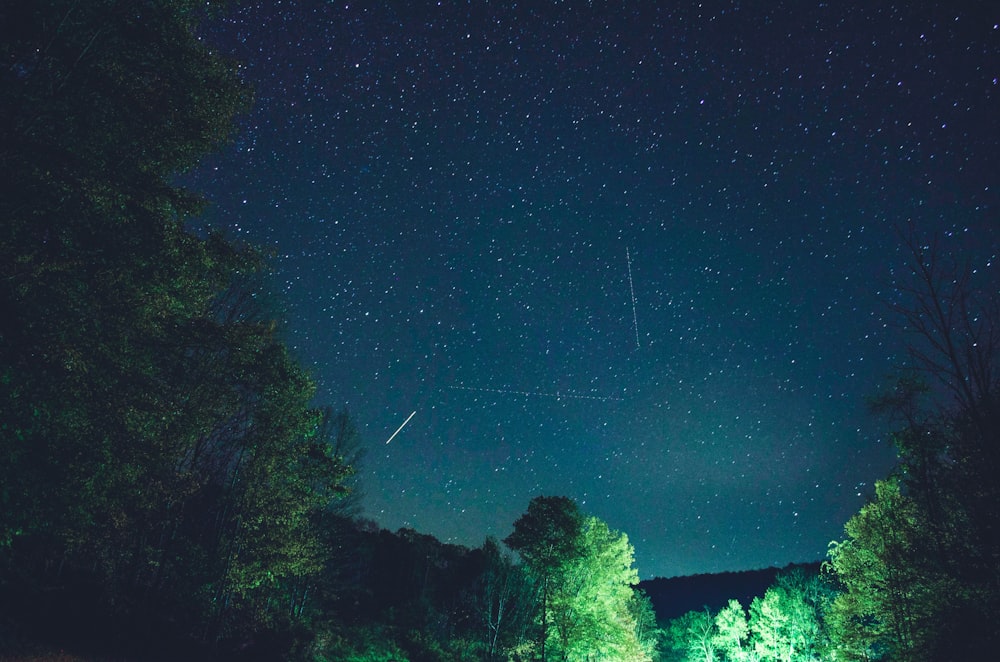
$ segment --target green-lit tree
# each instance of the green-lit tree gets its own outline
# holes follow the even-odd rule
[[[637,572],[633,566],[633,549],[625,534],[612,531],[599,518],[591,517],[586,520],[580,535],[579,554],[566,563],[559,581],[554,585],[549,606],[553,627],[554,648],[563,660],[585,660],[594,655],[604,659],[643,660],[642,648],[636,636],[636,625],[631,608],[635,595],[633,587],[638,581]]]
[[[636,593],[633,587],[639,580],[633,564],[634,551],[625,534],[610,530],[606,523],[595,517],[583,517],[574,501],[564,497],[537,497],[531,501],[527,512],[515,522],[514,531],[504,542],[520,553],[539,590],[538,613],[539,630],[538,651],[543,660],[550,656],[572,661],[598,658],[642,661],[651,659],[655,654],[658,635],[648,599]]]
[[[796,569],[780,574],[762,597],[753,599],[748,613],[735,598],[713,616],[710,608],[689,612],[669,623],[665,635],[667,647],[671,652],[670,659],[686,662],[801,662],[831,659],[823,617],[834,594],[822,577]]]
[[[719,660],[720,650],[718,643],[718,634],[712,612],[707,607],[702,610],[688,612],[670,621],[665,632],[666,647],[672,652],[671,659],[681,662],[715,662]]]
[[[583,528],[584,518],[575,502],[567,497],[554,497],[540,496],[532,499],[525,514],[515,520],[514,531],[503,541],[512,549],[517,551],[537,580],[541,593],[539,650],[542,661],[546,660],[546,645],[549,634],[549,598],[556,582],[562,576],[566,564],[581,554],[581,533]]]
[[[657,623],[656,614],[651,599],[644,591],[635,589],[630,600],[629,609],[634,626],[634,637],[640,649],[635,659],[642,659],[655,660],[659,659],[660,649],[663,632]]]
[[[844,541],[831,545],[831,569],[844,588],[828,618],[838,654],[852,659],[961,660],[989,657],[1000,643],[995,625],[1000,615],[1000,490],[995,476],[1000,469],[1000,366],[997,362],[1000,317],[995,280],[989,280],[989,271],[961,265],[934,241],[921,240],[911,233],[903,239],[910,256],[908,277],[898,284],[899,302],[895,309],[904,329],[909,361],[895,385],[872,400],[874,410],[887,415],[894,428],[892,438],[899,454],[899,466],[893,477],[878,484],[875,496],[848,524]]]
[[[918,567],[913,562],[921,541],[920,513],[913,500],[902,493],[897,478],[876,482],[876,497],[845,525],[846,539],[830,545],[830,567],[844,590],[834,600],[827,619],[832,631],[835,648],[842,658],[867,660],[887,657],[894,660],[914,661],[931,659],[931,644],[937,624],[934,617],[955,593],[956,587],[942,574]]]
[[[823,619],[830,593],[823,585],[820,577],[806,575],[798,569],[778,576],[774,584],[767,589],[763,598],[755,598],[750,605],[749,627],[753,649],[758,659],[782,662],[803,662],[820,659],[827,647]]]
[[[729,662],[755,662],[760,659],[750,640],[750,632],[746,612],[738,600],[730,599],[726,606],[721,609],[714,617],[715,631],[713,635],[713,644],[720,653],[721,657]]]

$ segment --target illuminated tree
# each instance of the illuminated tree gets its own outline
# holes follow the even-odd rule
[[[677,660],[685,662],[716,662],[719,658],[720,649],[717,645],[717,632],[713,616],[707,607],[700,611],[691,611],[671,621],[668,625],[665,635],[667,645],[669,649],[673,650]]]
[[[746,612],[738,600],[732,598],[725,607],[717,613],[714,619],[715,631],[713,635],[713,644],[727,662],[755,662],[759,658],[749,640],[749,629]]]
[[[646,659],[653,660],[658,659],[661,640],[663,636],[663,631],[658,625],[652,601],[646,593],[640,590],[634,590],[630,600],[629,609],[634,625],[634,638],[638,646],[638,653],[632,659]]]
[[[911,561],[920,542],[919,512],[912,499],[902,494],[897,478],[877,482],[875,498],[845,525],[846,539],[830,545],[830,565],[844,591],[834,599],[828,618],[835,649],[848,659],[879,659],[888,655],[892,660],[915,661],[930,659],[937,606],[956,590],[945,577],[937,573],[929,574],[914,566]]]
[[[959,264],[936,240],[924,241],[911,232],[902,239],[909,254],[909,272],[898,285],[897,318],[902,322],[910,361],[895,385],[872,400],[874,411],[888,415],[900,461],[895,476],[877,484],[875,498],[845,526],[846,540],[830,545],[831,570],[845,588],[828,617],[839,656],[853,659],[888,658],[903,660],[982,659],[993,655],[1000,640],[995,624],[1000,617],[1000,485],[996,478],[1000,466],[1000,364],[996,361],[1000,342],[1000,307],[988,260],[985,268]]]
[[[541,658],[544,662],[546,655],[545,647],[549,636],[549,596],[557,580],[563,576],[565,565],[578,557],[581,552],[581,533],[583,525],[583,517],[574,501],[566,497],[549,497],[541,496],[533,498],[529,504],[527,512],[515,521],[513,533],[503,541],[511,548],[518,552],[538,581],[541,588],[541,606],[540,610],[541,630],[539,642]]]
[[[790,615],[785,611],[780,603],[781,597],[778,593],[769,589],[763,598],[755,598],[752,602],[750,608],[750,621],[752,625],[754,651],[761,659],[779,662],[790,662],[792,653],[794,649],[791,639]]]
[[[827,641],[822,617],[832,594],[820,577],[794,570],[780,575],[763,596],[753,600],[748,615],[738,600],[732,599],[714,616],[708,608],[688,613],[670,622],[666,635],[668,646],[674,653],[674,659],[690,662],[802,662],[826,659]]]
[[[825,590],[818,576],[808,577],[799,570],[777,576],[775,584],[768,588],[763,598],[756,598],[751,602],[749,624],[753,649],[759,659],[780,662],[802,662],[819,659],[826,646],[826,636],[823,624],[823,616],[828,599],[829,591]]]
[[[573,501],[564,497],[538,497],[531,501],[527,513],[515,522],[513,534],[506,539],[507,544],[520,553],[541,590],[539,614],[540,628],[539,651],[542,658],[554,654],[563,660],[589,660],[595,655],[603,658],[640,661],[650,659],[655,650],[656,634],[648,601],[637,595],[632,587],[639,581],[634,565],[634,551],[625,534],[610,530],[606,523],[595,517],[584,518]]]
[[[636,636],[635,620],[631,608],[635,595],[632,586],[638,582],[637,572],[633,566],[633,549],[625,534],[611,531],[605,522],[591,516],[586,520],[580,535],[579,554],[566,564],[559,582],[553,587],[550,609],[554,632],[554,647],[564,660],[584,660],[593,655],[609,659],[643,659],[642,648]]]

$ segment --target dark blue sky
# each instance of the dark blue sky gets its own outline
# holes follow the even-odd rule
[[[668,3],[335,3],[299,1],[252,5],[237,11],[207,36],[243,62],[258,99],[232,148],[209,161],[196,182],[214,203],[208,220],[275,253],[276,286],[287,308],[288,338],[319,384],[318,402],[351,410],[370,451],[361,472],[367,515],[390,529],[406,526],[467,546],[506,535],[533,495],[564,494],[631,537],[641,577],[752,568],[820,558],[893,459],[883,425],[866,415],[863,401],[902,356],[900,332],[885,312],[904,259],[892,227],[911,223],[981,269],[995,263],[1000,141],[1000,13],[994,3],[886,3],[734,2]],[[389,445],[384,443],[412,412],[417,412]]]

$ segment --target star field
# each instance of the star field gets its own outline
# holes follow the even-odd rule
[[[912,221],[985,270],[995,264],[1000,134],[1000,11],[986,2],[922,7],[756,2],[648,3],[417,3],[393,7],[301,1],[255,4],[236,10],[204,37],[241,61],[257,100],[230,149],[210,159],[195,178],[213,204],[207,221],[275,253],[276,286],[285,302],[288,340],[319,383],[318,401],[352,411],[369,451],[361,470],[365,515],[392,529],[404,526],[473,547],[487,535],[503,537],[536,494],[567,495],[630,537],[643,578],[751,568],[819,559],[894,459],[883,426],[865,413],[864,400],[902,356],[900,332],[885,311],[904,257],[892,227]],[[389,444],[384,443],[414,410],[416,414]]]

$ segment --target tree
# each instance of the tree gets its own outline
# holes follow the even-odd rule
[[[560,580],[554,584],[550,604],[556,649],[564,660],[584,660],[595,654],[610,659],[643,659],[643,651],[636,637],[636,626],[631,609],[635,594],[632,586],[639,582],[637,572],[633,566],[633,549],[625,534],[612,531],[599,518],[589,517],[581,530],[580,553],[568,561],[561,574]]]
[[[830,566],[844,590],[834,599],[828,618],[836,648],[850,659],[877,659],[887,656],[897,660],[913,661],[929,659],[936,614],[943,609],[938,604],[955,592],[945,576],[924,573],[912,562],[920,544],[919,513],[913,500],[902,494],[897,478],[877,482],[875,498],[845,525],[846,539],[830,545]]]
[[[668,625],[665,636],[668,648],[674,652],[675,659],[685,662],[716,662],[720,651],[717,645],[717,633],[713,615],[707,607],[702,610],[689,612],[671,621]]]
[[[954,586],[954,600],[944,612],[937,613],[938,633],[930,645],[938,658],[971,658],[991,655],[1000,643],[994,624],[1000,616],[1000,524],[996,515],[1000,508],[1000,487],[996,478],[1000,469],[1000,310],[996,277],[987,256],[985,267],[960,261],[937,240],[923,241],[912,231],[902,239],[910,257],[908,279],[899,286],[901,301],[895,312],[904,325],[910,365],[930,389],[931,397],[917,403],[919,417],[908,416],[893,436],[901,455],[901,476],[919,509],[923,543],[915,568],[925,568],[930,575],[945,575]],[[906,407],[913,407],[914,398],[900,398]],[[907,410],[898,406],[887,410],[898,415]]]
[[[764,660],[772,660],[776,662],[790,662],[793,650],[793,644],[791,636],[790,615],[785,612],[779,603],[780,597],[778,593],[769,590],[763,598],[754,598],[750,607],[750,619],[753,636],[752,644],[758,657]]]
[[[0,198],[0,307],[7,312],[0,321],[0,401],[5,424],[0,471],[0,545],[30,532],[53,537],[81,548],[96,530],[110,537],[105,548],[130,552],[135,546],[112,538],[129,535],[119,511],[127,504],[149,507],[159,489],[174,487],[157,476],[143,475],[144,455],[171,452],[162,430],[184,423],[175,394],[164,394],[162,377],[170,338],[187,335],[191,320],[201,317],[214,294],[227,285],[234,270],[246,269],[253,259],[216,238],[201,240],[184,231],[183,219],[198,209],[196,198],[172,184],[172,179],[230,136],[234,116],[246,106],[248,93],[236,76],[236,66],[211,53],[194,34],[199,2],[62,2],[54,1],[6,5],[0,25],[0,46],[6,64],[0,83],[0,165],[6,173]],[[133,444],[127,438],[144,433],[158,436],[149,443]],[[133,502],[138,486],[142,486],[143,497]]]
[[[639,589],[635,589],[630,600],[629,609],[634,627],[634,639],[638,646],[638,652],[631,656],[635,659],[657,660],[659,656],[660,644],[664,633],[657,623],[656,614],[651,600],[645,592]]]
[[[548,636],[549,597],[554,577],[558,575],[565,564],[580,555],[580,536],[583,525],[583,517],[574,501],[566,497],[552,497],[540,496],[532,499],[525,514],[514,522],[514,531],[503,541],[512,549],[518,552],[531,571],[538,579],[542,595],[540,612],[541,628],[539,642],[542,662],[546,659],[545,647]]]
[[[632,588],[639,580],[634,566],[634,551],[625,534],[610,530],[606,523],[595,517],[583,517],[573,500],[563,497],[537,497],[531,501],[527,512],[514,523],[514,532],[504,541],[520,554],[541,591],[539,648],[542,659],[553,652],[562,660],[586,660],[595,655],[612,659],[647,660],[655,653],[656,634],[650,619],[651,607]]]
[[[69,622],[54,611],[78,603],[79,612],[156,623],[215,637],[229,627],[254,627],[271,619],[288,582],[316,573],[322,559],[312,515],[342,495],[350,467],[322,434],[323,414],[310,405],[314,386],[286,349],[274,315],[260,305],[262,256],[215,233],[193,233],[188,227],[201,202],[177,184],[178,176],[227,139],[250,97],[233,64],[213,53],[197,35],[198,24],[214,4],[189,0],[47,2],[14,3],[0,11],[0,50],[6,63],[0,78],[0,165],[8,175],[0,184],[0,310],[0,434],[0,579],[25,588],[52,610],[52,622]]]
[[[714,620],[715,631],[712,642],[723,658],[730,662],[751,662],[759,659],[749,640],[749,629],[746,612],[738,600],[730,599],[727,605],[716,614]]]
[[[767,589],[763,598],[755,598],[751,603],[749,625],[754,652],[759,659],[786,662],[803,662],[821,659],[826,643],[826,636],[823,625],[823,614],[826,609],[827,595],[818,576],[808,577],[798,569],[778,576],[774,584]]]
[[[894,476],[878,485],[875,497],[846,527],[847,540],[831,545],[831,570],[846,588],[828,618],[839,651],[858,659],[889,654],[900,659],[973,659],[991,655],[1000,642],[994,624],[1000,616],[1000,493],[996,477],[1000,464],[1000,368],[996,359],[1000,341],[1000,310],[990,270],[952,260],[936,240],[923,241],[912,232],[901,236],[909,255],[908,274],[897,286],[899,296],[894,310],[903,330],[909,360],[895,384],[873,400],[873,410],[886,415],[894,427],[892,438],[899,454],[899,466]]]
[[[358,552],[361,536],[357,519],[360,512],[360,487],[356,476],[364,454],[360,438],[352,418],[346,410],[337,412],[329,408],[321,408],[321,422],[316,434],[317,442],[325,445],[331,457],[338,458],[341,470],[337,496],[322,507],[310,511],[311,525],[317,538],[321,559],[321,570],[317,575],[298,578],[287,584],[287,603],[294,614],[303,615],[307,608],[318,615],[335,609],[336,603],[352,592],[360,590],[360,568],[363,564]],[[322,487],[323,476],[321,472],[314,480],[316,487]]]

